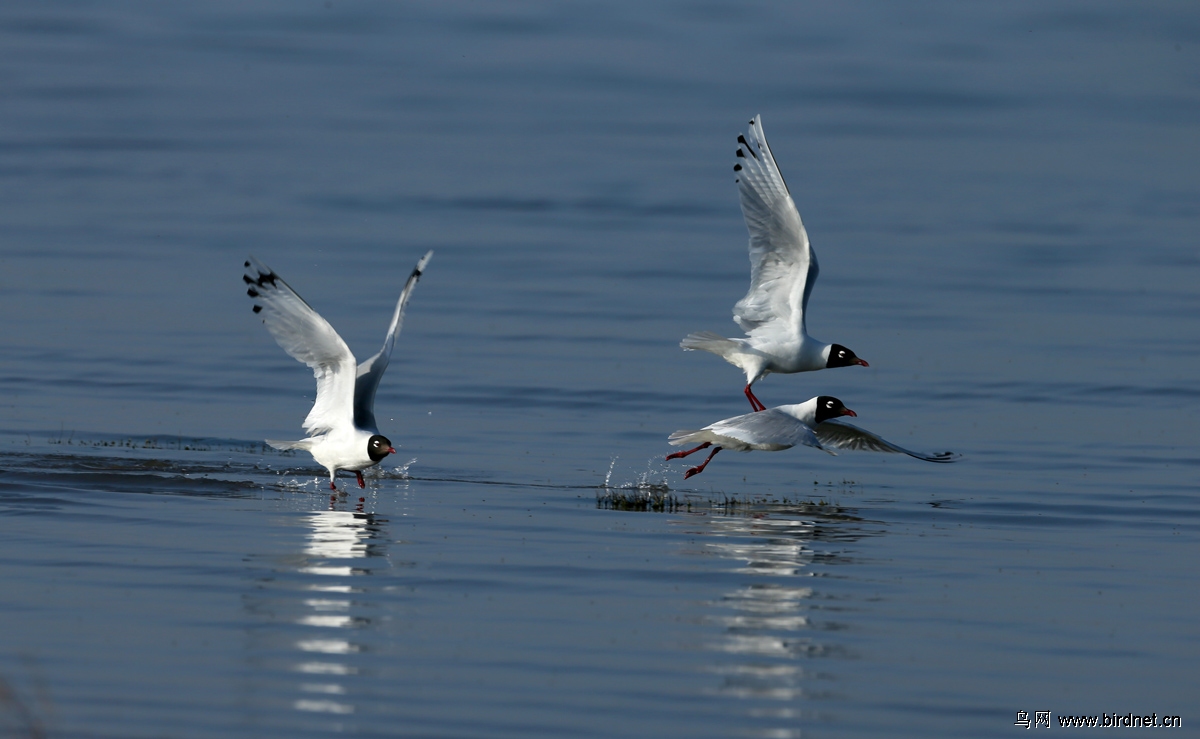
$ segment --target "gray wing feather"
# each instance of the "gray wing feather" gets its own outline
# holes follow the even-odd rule
[[[767,143],[760,119],[757,115],[750,125],[749,138],[739,137],[737,180],[743,214],[749,233],[749,254],[751,265],[751,285],[749,291],[734,307],[734,319],[747,334],[762,333],[793,336],[806,329],[806,307],[819,272],[818,264],[799,214]]]
[[[875,434],[848,423],[835,420],[829,420],[817,425],[814,431],[821,444],[837,449],[870,451],[890,453],[900,453],[929,462],[945,463],[955,461],[959,456],[950,452],[927,454],[914,452],[887,441]]]
[[[825,449],[811,428],[788,414],[776,409],[769,409],[764,411],[750,413],[716,422],[702,430],[712,434],[714,443],[721,443],[720,438],[730,439],[749,447],[767,446],[783,449],[800,444],[817,448]]]
[[[353,421],[350,412],[353,389],[354,357],[345,343],[329,323],[307,304],[293,289],[268,267],[251,257],[245,263],[244,283],[248,286],[247,293],[254,301],[254,309],[278,343],[288,354],[313,369],[317,386],[316,401],[302,425],[311,435],[322,434]]]
[[[418,262],[405,283],[399,298],[383,345],[379,352],[358,365],[354,390],[354,422],[357,427],[377,434],[378,430],[373,412],[373,405],[378,385],[389,363],[396,339],[400,332],[407,303],[433,252],[429,251]]]

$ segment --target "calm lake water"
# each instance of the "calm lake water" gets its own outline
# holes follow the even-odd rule
[[[1174,736],[1197,735],[1200,544],[1200,12],[1187,3],[721,3],[383,3],[335,2],[13,2],[0,6],[0,355],[0,729],[12,736],[829,737],[1012,736],[1019,713],[1180,716]],[[727,452],[686,483],[666,435],[748,411],[737,369],[677,345],[688,331],[736,332],[729,310],[748,285],[746,237],[733,180],[735,138],[758,113],[821,259],[808,329],[853,348],[871,367],[767,378],[755,390],[768,406],[834,394],[859,413],[859,424],[911,449],[962,453],[954,466],[889,455]],[[407,272],[427,248],[435,251],[378,394],[375,413],[400,454],[332,500],[312,459],[263,447],[262,438],[297,438],[315,388],[309,371],[282,352],[250,310],[240,277],[248,253],[269,264],[337,328],[360,358],[376,351]]]

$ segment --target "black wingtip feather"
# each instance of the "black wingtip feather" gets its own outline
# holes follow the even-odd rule
[[[752,147],[748,143],[743,135],[738,135],[737,141],[744,146],[750,153],[753,158],[758,159],[757,155]],[[739,156],[745,156],[741,153],[741,149],[739,149]]]
[[[274,272],[264,273],[260,272],[257,279],[251,278],[247,276],[243,277],[248,284],[254,284],[259,287],[263,287],[269,283],[272,287],[277,287],[276,282],[278,278]]]
[[[262,310],[262,306],[258,305],[254,305],[252,311],[257,314],[261,312]]]

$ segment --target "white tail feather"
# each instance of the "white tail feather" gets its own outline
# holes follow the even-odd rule
[[[265,440],[267,444],[276,449],[281,450],[301,449],[302,450],[311,450],[315,439],[310,438],[295,441]]]
[[[725,358],[740,348],[740,341],[723,337],[713,332],[703,331],[689,334],[680,342],[680,346],[686,351],[699,350],[710,352]]]
[[[673,445],[678,446],[687,442],[693,434],[700,433],[695,430],[680,430],[672,433],[668,438],[668,442]]]

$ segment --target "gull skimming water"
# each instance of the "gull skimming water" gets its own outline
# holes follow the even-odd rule
[[[680,342],[683,349],[710,351],[743,370],[747,382],[744,392],[756,412],[766,408],[751,391],[754,383],[772,372],[785,374],[856,365],[869,366],[846,346],[821,342],[808,335],[806,327],[807,304],[820,269],[799,214],[766,141],[759,115],[750,122],[748,136],[739,135],[736,170],[743,215],[749,232],[749,254],[751,265],[751,285],[747,293],[733,308],[734,319],[749,338],[726,338],[711,332],[691,333]]]
[[[669,435],[669,443],[675,446],[700,442],[698,447],[668,455],[667,460],[682,458],[716,444],[703,463],[686,471],[685,479],[700,473],[721,449],[728,448],[737,451],[780,451],[800,444],[814,447],[835,455],[834,449],[862,450],[905,454],[925,461],[942,463],[955,461],[956,455],[950,452],[931,454],[916,453],[895,445],[868,431],[835,419],[842,416],[858,416],[838,399],[830,396],[819,396],[799,404],[780,406],[722,420],[698,430],[682,430]]]
[[[260,316],[274,338],[289,355],[312,368],[317,382],[316,401],[302,425],[310,437],[296,441],[266,440],[275,449],[306,449],[330,474],[330,489],[337,490],[334,480],[338,470],[355,471],[359,487],[365,487],[362,470],[375,465],[396,451],[389,440],[379,433],[373,411],[374,398],[400,330],[406,305],[416,284],[432,255],[432,250],[419,259],[401,292],[382,349],[359,365],[346,344],[328,322],[314,310],[275,273],[252,257],[245,262],[247,293],[254,301],[253,311]]]

